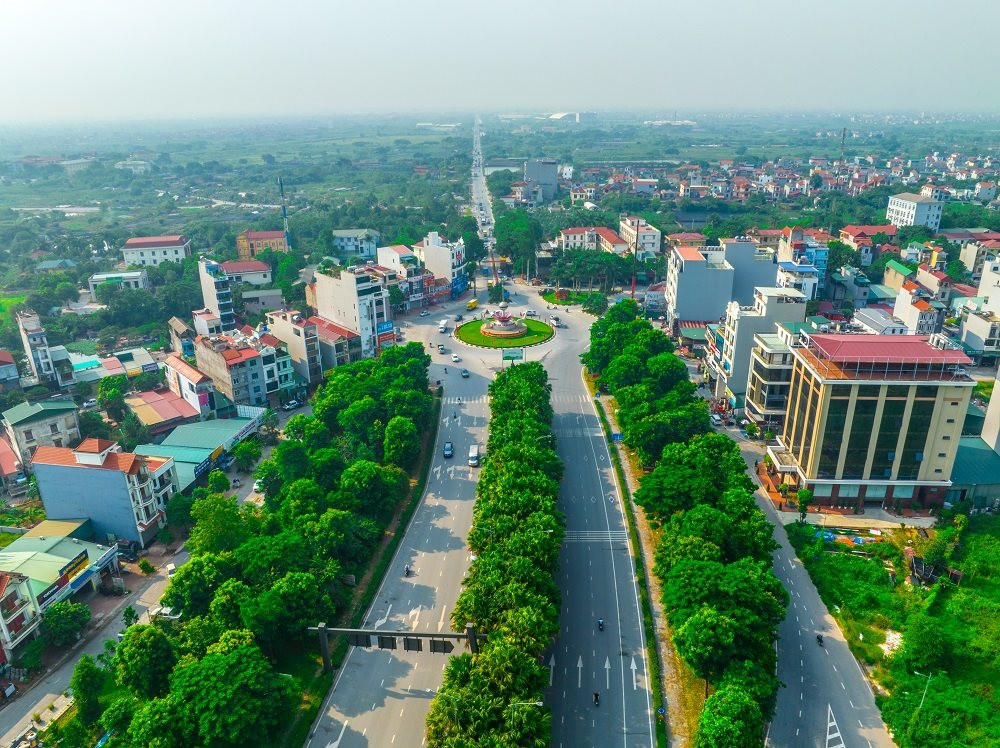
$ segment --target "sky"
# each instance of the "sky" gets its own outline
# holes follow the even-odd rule
[[[588,110],[695,111],[701,110],[998,111],[1000,84],[988,38],[969,31],[1000,27],[1000,2],[993,0],[714,0],[203,0],[0,0],[0,122],[178,119],[253,116],[288,117],[344,113],[391,112],[445,113]]]

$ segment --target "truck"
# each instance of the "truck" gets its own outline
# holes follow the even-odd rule
[[[438,329],[441,334],[447,331],[448,319],[441,319],[438,324]]]

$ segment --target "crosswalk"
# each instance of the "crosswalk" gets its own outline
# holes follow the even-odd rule
[[[592,399],[586,395],[560,394],[553,394],[549,400],[554,404],[570,404],[589,403]],[[446,404],[470,403],[485,404],[489,402],[489,395],[480,395],[478,396],[464,398],[460,397],[445,397],[443,401]]]
[[[564,536],[564,542],[569,543],[625,543],[627,539],[627,534],[625,530],[617,531],[577,531],[567,530]]]

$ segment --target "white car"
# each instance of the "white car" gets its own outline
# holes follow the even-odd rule
[[[430,316],[430,313],[426,310],[422,310],[419,314],[420,317],[425,317]]]
[[[461,360],[458,354],[454,353],[451,356],[451,360],[456,363],[460,361]]]
[[[260,493],[262,489],[261,482],[260,480],[256,480],[253,485],[253,489],[252,487],[253,492],[255,492]]]

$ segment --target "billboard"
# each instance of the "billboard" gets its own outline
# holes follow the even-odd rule
[[[513,361],[524,360],[524,348],[509,348],[502,350],[502,360],[507,361]]]
[[[385,333],[392,333],[394,330],[394,325],[393,321],[389,320],[388,321],[378,322],[376,326],[376,331],[379,336]]]

